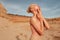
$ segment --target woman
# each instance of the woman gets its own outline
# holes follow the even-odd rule
[[[27,12],[30,13],[34,14],[33,15],[30,20],[31,30],[32,28],[32,33],[31,40],[39,40],[39,36],[43,34],[44,27],[47,27],[45,28],[49,29],[49,26],[45,19],[43,18],[42,13],[40,7],[36,4],[31,4],[29,7]]]

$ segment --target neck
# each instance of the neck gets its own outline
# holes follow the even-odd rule
[[[33,14],[33,17],[36,17],[36,14]]]

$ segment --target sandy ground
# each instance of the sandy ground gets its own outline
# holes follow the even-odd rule
[[[31,35],[31,31],[29,22],[15,22],[11,21],[8,19],[1,17],[0,18],[0,40],[29,40]],[[50,25],[51,26],[49,30],[45,30],[44,33],[40,38],[40,40],[60,40],[60,21],[48,21]]]
[[[7,20],[9,19],[1,18],[0,16],[0,40],[21,40],[19,39],[24,40],[28,40],[30,38],[31,32],[29,26],[30,26],[28,22],[15,23],[11,21]]]

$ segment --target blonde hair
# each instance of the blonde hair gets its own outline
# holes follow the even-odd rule
[[[31,13],[31,9],[30,11],[31,7],[38,6],[40,11],[40,6],[39,6],[36,4],[31,4],[28,8],[27,12],[30,13]]]

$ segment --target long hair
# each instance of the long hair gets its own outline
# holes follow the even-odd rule
[[[32,7],[38,6],[38,7],[40,11],[40,6],[39,6],[36,4],[32,4],[28,7],[27,11],[28,13],[32,13],[31,10]]]

